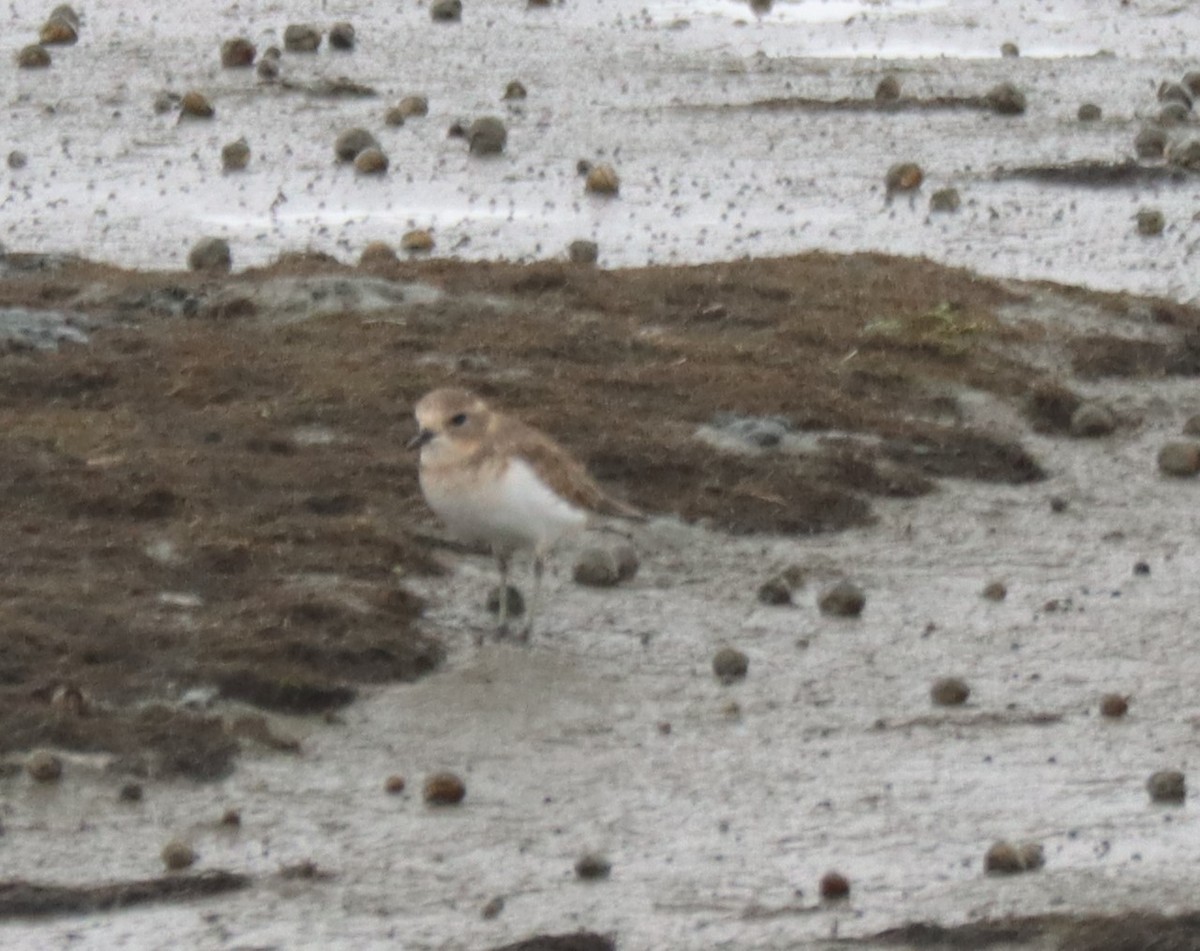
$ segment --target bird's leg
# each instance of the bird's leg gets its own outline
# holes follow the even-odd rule
[[[544,555],[539,551],[535,551],[533,565],[533,586],[526,623],[522,632],[522,640],[529,641],[532,632],[540,602],[542,582],[544,571]]]
[[[510,556],[508,552],[496,550],[495,555],[500,575],[497,634],[502,637],[507,635],[508,611],[509,606],[508,587],[508,580]]]

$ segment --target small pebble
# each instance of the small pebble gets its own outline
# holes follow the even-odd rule
[[[334,149],[337,159],[344,162],[351,162],[362,152],[369,148],[378,148],[379,144],[375,137],[366,129],[359,127],[354,127],[341,132],[335,140]]]
[[[1045,863],[1044,849],[1040,843],[1032,842],[1027,842],[1018,845],[1018,856],[1024,871],[1033,871],[1044,867]]]
[[[127,782],[119,789],[118,798],[120,802],[133,803],[142,802],[144,795],[142,784],[136,782]]]
[[[356,34],[354,26],[348,22],[337,22],[330,28],[329,37],[329,43],[332,48],[344,51],[352,50],[356,43]]]
[[[208,119],[214,116],[215,110],[208,98],[198,91],[192,90],[184,94],[180,101],[180,116],[203,119]]]
[[[819,892],[822,900],[836,900],[848,898],[850,894],[850,884],[848,879],[840,873],[835,871],[829,871],[822,876],[819,885]]]
[[[387,777],[384,786],[385,790],[388,794],[395,795],[402,793],[406,787],[406,783],[404,777],[398,774],[394,774]]]
[[[362,251],[358,262],[360,267],[373,267],[398,263],[399,259],[392,247],[385,242],[372,241]]]
[[[749,660],[747,655],[740,650],[730,647],[724,647],[717,651],[712,660],[712,669],[717,678],[724,684],[728,685],[747,676]]]
[[[791,587],[780,575],[766,580],[758,589],[757,598],[760,603],[772,606],[786,606],[792,604],[792,594]]]
[[[1077,113],[1077,117],[1080,122],[1092,122],[1099,121],[1102,117],[1102,111],[1101,107],[1093,103],[1084,103],[1079,106]]]
[[[220,825],[229,828],[241,828],[242,820],[240,810],[233,808],[228,808],[223,813],[220,820]]]
[[[256,47],[250,40],[244,37],[236,37],[223,42],[220,49],[220,58],[223,68],[243,68],[253,66],[256,55]]]
[[[620,180],[614,168],[610,164],[602,163],[591,168],[587,174],[585,181],[585,190],[591,194],[606,196],[614,196],[619,193],[620,185]]]
[[[961,205],[961,198],[957,188],[948,187],[934,191],[930,199],[930,211],[937,213],[952,213],[958,211]]]
[[[1157,457],[1158,468],[1164,474],[1176,477],[1190,477],[1200,473],[1200,443],[1176,441],[1165,444],[1160,450]]]
[[[63,772],[63,763],[57,755],[45,750],[38,750],[30,754],[25,762],[25,770],[32,779],[41,783],[50,783],[57,782],[61,779]]]
[[[1182,431],[1183,435],[1200,437],[1200,414],[1195,414],[1188,418],[1183,425]],[[11,158],[10,154],[10,167],[13,167]]]
[[[14,170],[22,169],[26,167],[28,160],[26,154],[19,150],[12,150],[7,157],[7,165],[9,169]]]
[[[507,140],[507,132],[504,125],[497,117],[486,116],[475,120],[466,131],[469,147],[469,152],[474,155],[492,155],[501,153],[505,148]]]
[[[1117,693],[1107,693],[1100,699],[1100,711],[1102,716],[1110,718],[1121,718],[1128,712],[1129,704],[1128,697]]]
[[[412,117],[422,117],[427,115],[429,110],[429,105],[427,97],[423,95],[410,95],[402,98],[395,107],[405,119]]]
[[[435,242],[431,232],[426,229],[414,229],[404,233],[401,238],[400,246],[403,251],[413,254],[431,252],[435,246]]]
[[[874,97],[877,102],[893,102],[899,99],[901,94],[901,85],[899,79],[893,74],[889,74],[881,78],[874,91]]]
[[[1098,438],[1112,434],[1116,428],[1116,420],[1112,412],[1104,405],[1094,402],[1085,402],[1076,409],[1071,418],[1070,425],[1070,432],[1073,437],[1080,438]]]
[[[461,0],[435,0],[430,9],[431,19],[438,22],[456,22],[461,19],[462,11],[462,5]]]
[[[993,874],[1016,874],[1023,870],[1020,855],[1016,847],[1007,842],[999,841],[992,844],[985,854],[984,861],[985,872]]]
[[[1001,581],[998,580],[987,583],[980,594],[987,600],[996,601],[1001,601],[1006,598],[1008,591],[1006,584]]]
[[[1142,127],[1135,137],[1134,144],[1136,153],[1139,158],[1152,159],[1161,158],[1164,154],[1168,139],[1167,133],[1162,128],[1152,125]]]
[[[1147,237],[1156,237],[1163,233],[1165,226],[1165,216],[1161,210],[1150,208],[1143,208],[1136,213],[1136,227],[1138,234]]]
[[[465,784],[456,774],[449,772],[439,772],[428,777],[424,783],[423,792],[423,798],[427,804],[439,806],[456,805],[464,799],[466,792]]]
[[[251,151],[247,141],[243,137],[224,145],[221,152],[223,169],[227,172],[232,172],[244,170],[248,163]]]
[[[936,680],[930,688],[930,698],[934,705],[941,706],[955,706],[964,704],[970,696],[970,687],[963,679],[954,677],[947,677]]]
[[[51,55],[42,45],[32,44],[24,47],[17,53],[17,64],[20,69],[40,69],[49,67],[51,63]]]
[[[1061,496],[1052,496],[1049,500],[1049,507],[1053,513],[1060,514],[1066,511],[1068,507],[1068,503],[1067,499]]]
[[[52,14],[39,31],[39,42],[45,45],[72,45],[78,41],[78,21],[73,22],[65,16]]]
[[[859,586],[847,580],[843,580],[822,592],[818,600],[818,605],[821,612],[827,615],[845,617],[858,617],[862,612],[865,606],[865,594]]]
[[[523,83],[517,80],[508,82],[503,95],[503,100],[524,100],[527,96],[527,90]]]
[[[231,252],[228,242],[221,238],[215,237],[205,237],[196,242],[189,251],[187,262],[190,270],[203,272],[228,273],[232,266]]]
[[[385,153],[379,147],[367,147],[357,154],[354,159],[354,168],[359,174],[368,175],[382,175],[388,170],[389,161]]]
[[[604,856],[593,853],[587,853],[575,861],[574,869],[577,877],[584,880],[598,880],[608,878],[611,872],[611,862]]]
[[[492,920],[498,917],[504,909],[505,905],[505,899],[501,896],[496,896],[489,900],[483,907],[481,911],[481,917],[485,920]]]
[[[1005,82],[998,85],[989,90],[985,97],[988,103],[997,114],[1004,115],[1019,115],[1024,113],[1026,108],[1026,98],[1023,93],[1012,84]]]
[[[1137,561],[1133,567],[1133,574],[1136,576],[1146,576],[1150,575],[1151,571],[1150,565],[1144,561]]]
[[[290,52],[314,52],[319,48],[322,38],[321,32],[316,28],[307,24],[290,24],[285,28],[284,37],[284,48]]]
[[[1008,41],[1001,45],[1000,50],[1002,57],[1009,58],[1015,58],[1020,56],[1020,52],[1016,43]]]
[[[573,578],[577,584],[592,587],[612,587],[620,582],[620,566],[611,551],[598,546],[592,546],[581,551],[573,566]]]
[[[193,865],[198,858],[192,846],[181,840],[172,840],[161,849],[161,858],[165,867],[171,871],[177,871],[185,869]]]
[[[1162,770],[1152,774],[1147,781],[1147,790],[1152,801],[1156,802],[1177,804],[1184,802],[1186,795],[1186,782],[1184,774],[1177,770]]]
[[[600,258],[600,246],[594,241],[581,239],[571,242],[567,247],[567,258],[574,264],[595,264]]]
[[[892,164],[885,174],[885,181],[886,191],[889,196],[895,193],[913,191],[920,187],[924,179],[924,172],[918,164],[910,162]]]

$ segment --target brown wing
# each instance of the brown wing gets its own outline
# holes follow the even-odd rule
[[[506,451],[526,460],[542,480],[556,493],[574,505],[601,515],[637,519],[641,519],[645,516],[634,507],[607,494],[592,478],[583,465],[548,436],[536,429],[511,418],[498,416],[496,435]]]

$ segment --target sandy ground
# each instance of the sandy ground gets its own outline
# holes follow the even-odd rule
[[[29,154],[0,206],[9,251],[72,252],[149,272],[10,255],[0,260],[2,496],[11,537],[4,584],[2,843],[7,879],[74,885],[153,878],[168,838],[193,843],[201,868],[250,874],[250,889],[206,901],[0,924],[6,946],[484,948],[543,932],[607,931],[621,948],[794,948],[872,937],[906,923],[1193,910],[1198,877],[1190,808],[1151,805],[1144,782],[1154,769],[1191,769],[1197,719],[1187,647],[1197,565],[1198,481],[1163,478],[1154,455],[1199,409],[1194,266],[1196,180],[1096,190],[993,180],[998,167],[1126,157],[1159,81],[1192,68],[1193,7],[1145,2],[1090,16],[1091,5],[779,3],[759,25],[741,4],[612,4],[540,10],[481,2],[457,26],[434,26],[424,8],[243,4],[209,13],[100,2],[86,9],[82,38],[44,73],[3,72],[11,142]],[[633,582],[602,592],[573,584],[568,550],[555,561],[542,631],[529,648],[486,640],[489,560],[445,546],[420,502],[403,441],[413,398],[448,380],[476,386],[567,442],[608,486],[657,516],[633,532],[642,567]],[[283,60],[295,81],[345,73],[381,88],[378,100],[326,102],[218,69],[215,38],[245,31],[262,47],[301,19],[356,21],[360,51]],[[229,236],[238,270],[307,246],[345,261],[412,226],[433,226],[440,254],[473,260],[558,258],[571,238],[597,238],[604,272],[563,266],[387,262],[359,271],[310,255],[224,279],[174,272],[199,233]],[[1029,113],[1014,121],[974,111],[887,114],[753,107],[759,99],[867,96],[888,69],[918,95],[975,94],[1009,77],[1030,91]],[[432,115],[387,132],[393,172],[370,182],[332,165],[332,137],[409,91],[429,94]],[[486,111],[507,116],[511,143],[504,159],[480,164],[445,127]],[[198,85],[216,99],[215,125],[181,124],[150,109],[155,91]],[[982,874],[983,853],[996,838],[1041,843],[1047,867],[1004,879]],[[624,185],[616,202],[585,200],[574,162],[615,157]],[[1076,400],[1098,399],[1116,415],[1113,435],[1073,440],[1063,432]],[[843,576],[863,586],[868,606],[857,621],[821,615],[818,593]],[[1034,929],[1009,947],[1117,948],[1122,935]],[[925,194],[885,204],[882,171],[899,157],[926,165]],[[440,768],[466,779],[466,802],[440,811],[421,803],[421,779]],[[67,761],[63,782],[38,786],[18,768],[32,745],[52,745]],[[809,248],[918,254],[1006,278],[996,283],[917,261],[871,255],[784,257]],[[793,564],[806,579],[789,608],[760,604],[758,585]],[[220,176],[219,145],[246,133],[256,153],[247,176]],[[746,681],[723,687],[709,667],[722,645],[750,655]],[[930,706],[933,679],[964,676],[973,691],[964,709]],[[1168,212],[1164,239],[1140,239],[1129,217],[1144,203]],[[17,2],[6,42],[16,51],[47,11]],[[959,215],[930,218],[926,195],[944,183],[964,191]],[[1028,276],[1157,295],[1145,300],[1015,282]],[[820,903],[816,883],[831,868],[850,878],[849,902]],[[612,860],[609,880],[579,882],[572,866],[588,850]],[[782,429],[778,446],[756,450],[737,434],[746,420]],[[1131,714],[1116,722],[1097,714],[1104,692],[1131,695]],[[1073,119],[1082,98],[1099,100],[1108,118],[1086,129]],[[497,101],[512,77],[532,91],[518,108]],[[280,877],[279,869],[310,861],[330,876]],[[116,800],[131,778],[144,785],[141,804]],[[390,774],[407,777],[403,796],[382,791]],[[1008,585],[1002,602],[980,596],[992,580]],[[1003,40],[1021,44],[1020,60],[998,58]]]

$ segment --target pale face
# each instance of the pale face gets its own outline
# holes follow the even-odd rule
[[[487,432],[492,414],[486,403],[470,392],[462,389],[448,388],[433,391],[422,398],[416,405],[414,413],[420,431],[410,445],[421,446],[422,462],[446,462],[471,452]]]

